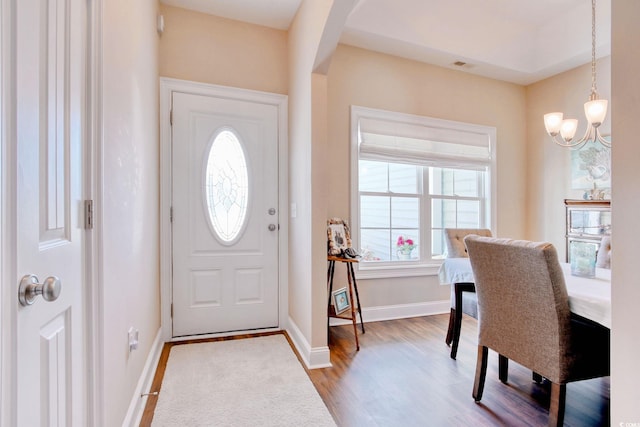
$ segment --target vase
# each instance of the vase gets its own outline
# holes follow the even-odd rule
[[[592,243],[580,242],[575,241],[570,243],[571,263],[571,274],[577,276],[592,278],[595,277],[596,265],[596,245]]]
[[[397,251],[397,256],[399,260],[410,260],[411,258],[411,251],[408,252],[404,251]]]

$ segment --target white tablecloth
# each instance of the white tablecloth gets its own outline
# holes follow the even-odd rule
[[[456,283],[468,282],[473,283],[475,281],[471,267],[469,258],[446,258],[440,267],[439,272],[439,280],[441,285],[450,285]]]
[[[596,277],[590,278],[580,277],[571,275],[571,271],[570,264],[565,263],[561,263],[564,273],[565,282],[569,298],[569,303],[571,311],[579,315],[599,323],[611,329],[611,271],[607,269],[596,268]]]
[[[571,275],[570,264],[560,263],[564,273],[565,282],[569,298],[569,304],[572,312],[601,324],[609,328],[611,327],[611,270],[596,268],[596,278],[579,277]],[[463,282],[474,282],[473,272],[468,258],[446,258],[440,268],[439,273],[440,283],[444,285]]]

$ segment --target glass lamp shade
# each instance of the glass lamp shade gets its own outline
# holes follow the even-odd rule
[[[595,127],[600,126],[604,120],[606,116],[608,104],[608,100],[593,100],[585,103],[584,108],[586,117],[589,122]]]
[[[562,121],[562,124],[560,130],[561,137],[567,142],[572,140],[577,130],[578,120],[574,119],[567,119]]]
[[[544,115],[544,122],[547,133],[552,136],[556,136],[560,131],[562,125],[563,119],[563,113],[559,112],[549,113]]]

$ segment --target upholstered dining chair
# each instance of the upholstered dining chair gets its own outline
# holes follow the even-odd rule
[[[610,347],[609,329],[572,314],[569,308],[569,301],[562,268],[559,263],[556,249],[550,243],[468,236],[465,241],[474,274],[479,312],[478,354],[473,394],[476,403],[481,401],[486,375],[488,348],[499,354],[499,380],[507,382],[509,359],[529,369],[551,382],[551,391],[549,415],[549,426],[563,426],[566,386],[568,382],[610,375],[609,351]]]
[[[475,288],[472,282],[451,283],[451,308],[448,329],[445,341],[447,345],[451,345],[450,358],[456,359],[460,335],[463,313],[477,319],[477,299],[475,293]],[[490,229],[463,229],[445,228],[445,239],[446,253],[448,258],[459,258],[468,257],[467,251],[463,239],[468,235],[473,234],[483,236],[492,236]]]

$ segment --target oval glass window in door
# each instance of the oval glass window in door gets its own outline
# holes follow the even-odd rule
[[[205,202],[211,227],[220,241],[227,244],[233,243],[239,236],[245,224],[249,191],[248,184],[248,175],[247,160],[240,141],[235,132],[231,130],[224,130],[219,132],[211,144],[206,164],[205,178]]]

